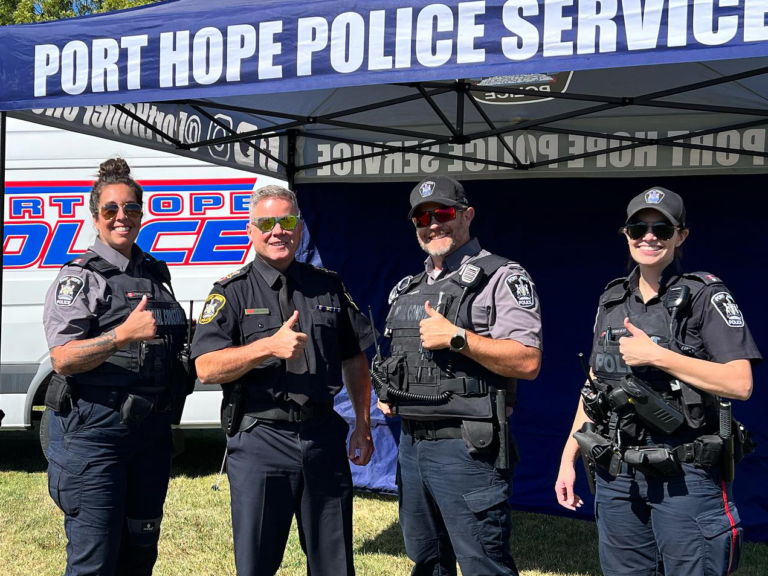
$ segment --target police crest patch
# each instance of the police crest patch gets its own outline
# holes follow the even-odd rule
[[[422,197],[426,197],[430,196],[434,192],[435,186],[435,182],[431,181],[426,181],[419,187],[419,192]]]
[[[649,204],[659,204],[663,199],[665,195],[663,191],[656,189],[652,189],[645,193],[645,202]]]
[[[60,278],[56,294],[55,302],[57,306],[71,306],[76,298],[82,290],[84,286],[84,281],[80,277],[67,275]]]
[[[198,320],[198,324],[206,324],[211,322],[216,316],[226,303],[226,298],[220,294],[210,294],[206,300],[202,311]]]
[[[713,305],[724,320],[728,326],[740,328],[744,326],[744,319],[743,315],[731,294],[727,292],[719,292],[712,296],[711,301]]]
[[[505,279],[505,283],[512,296],[521,308],[530,309],[534,308],[536,304],[534,292],[530,281],[526,276],[519,274],[511,274]]]

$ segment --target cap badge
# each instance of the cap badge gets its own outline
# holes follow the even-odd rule
[[[427,197],[433,194],[435,187],[435,182],[431,181],[426,181],[419,187],[419,192],[422,197]]]
[[[660,190],[656,189],[652,189],[645,193],[645,202],[649,204],[659,204],[666,194]]]

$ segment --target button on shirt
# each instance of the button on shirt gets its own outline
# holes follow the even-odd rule
[[[540,305],[533,282],[528,274],[519,264],[511,262],[497,270],[478,294],[471,305],[470,318],[474,328],[474,332],[481,336],[504,340],[514,340],[526,346],[543,350]],[[463,264],[477,260],[491,253],[482,249],[477,239],[473,239],[443,259],[443,270],[436,270],[431,257],[426,259],[425,264],[428,284],[450,277],[457,273]],[[516,296],[506,279],[520,275],[528,279],[532,290],[533,306],[528,308],[521,307]]]
[[[288,401],[288,393],[307,395],[310,404],[330,403],[342,387],[341,362],[355,356],[373,344],[374,338],[369,322],[353,303],[340,279],[333,273],[294,260],[285,272],[291,285],[293,303],[300,314],[295,328],[309,336],[305,350],[308,367],[308,373],[291,376],[292,391],[287,389],[285,361],[271,357],[238,380],[246,387],[247,404]],[[215,283],[197,325],[192,347],[192,358],[234,346],[241,346],[275,334],[283,324],[279,304],[280,272],[257,256],[251,264]]]
[[[89,335],[92,319],[96,318],[100,310],[107,308],[108,290],[106,281],[100,274],[76,265],[65,265],[59,272],[55,281],[47,292],[44,307],[44,326],[49,349],[61,345],[73,340],[85,339],[97,335]],[[144,277],[145,271],[143,252],[134,244],[130,260],[97,238],[89,249],[123,272],[133,277]],[[70,292],[62,299],[60,294],[66,290]],[[73,276],[80,281],[67,280]]]
[[[729,323],[727,317],[719,311],[717,306],[713,301],[718,294],[731,294],[721,282],[703,286],[696,294],[693,300],[681,314],[680,325],[680,334],[685,344],[694,348],[703,346],[714,362],[725,363],[739,359],[746,359],[755,364],[760,362],[762,358],[741,311],[737,310],[742,320],[742,326],[734,326]],[[631,315],[641,315],[663,306],[663,299],[668,289],[677,284],[683,277],[666,271],[661,277],[658,295],[645,302],[639,288],[639,271],[636,267],[624,283],[629,293],[628,304]],[[601,316],[604,312],[601,306],[598,311],[596,326],[601,326]],[[597,333],[593,340],[593,359],[597,344]]]

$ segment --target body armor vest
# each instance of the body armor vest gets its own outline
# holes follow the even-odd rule
[[[595,328],[597,339],[591,364],[600,390],[607,394],[617,386],[622,377],[630,373],[643,381],[683,413],[687,425],[694,430],[702,430],[716,426],[717,416],[717,403],[715,397],[678,380],[663,370],[648,366],[628,368],[619,351],[619,338],[629,335],[623,321],[628,317],[631,323],[642,330],[660,346],[678,353],[705,360],[711,358],[703,347],[695,348],[685,345],[684,324],[678,321],[673,322],[669,312],[664,306],[656,306],[642,314],[632,314],[628,302],[631,292],[625,287],[626,277],[610,282],[600,300],[601,317]],[[704,287],[703,273],[683,275],[675,285],[688,285],[691,295],[687,306],[694,300],[696,293]],[[622,425],[622,433],[640,441],[644,436],[641,424],[633,418]],[[687,310],[681,310],[680,315],[684,315]]]
[[[183,309],[169,292],[163,288],[162,283],[170,284],[170,276],[166,264],[145,254],[144,267],[149,277],[131,277],[98,255],[89,251],[85,255],[66,264],[80,266],[101,275],[107,283],[104,303],[100,305],[86,338],[92,338],[114,329],[123,323],[145,295],[149,298],[145,309],[152,312],[157,324],[156,336],[153,340],[131,343],[117,351],[101,365],[75,377],[78,384],[111,387],[123,387],[143,393],[161,392],[171,387],[178,356],[186,338],[187,324],[186,317]]]
[[[483,270],[483,278],[477,286],[469,292],[458,283],[460,272],[428,286],[426,273],[422,273],[398,285],[399,295],[393,295],[395,299],[386,320],[386,333],[391,336],[391,357],[381,366],[386,370],[390,387],[411,394],[411,400],[391,399],[395,412],[404,416],[481,419],[493,418],[493,409],[490,392],[496,389],[509,389],[510,379],[495,374],[462,354],[447,349],[431,351],[422,348],[419,330],[420,321],[426,317],[425,305],[427,301],[450,321],[460,327],[473,331],[470,309],[473,300],[486,285],[496,270],[511,261],[494,255],[489,255],[470,262]],[[423,397],[421,401],[416,399],[417,395]]]

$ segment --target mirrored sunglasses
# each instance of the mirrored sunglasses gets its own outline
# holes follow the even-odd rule
[[[136,202],[129,202],[118,205],[117,203],[111,202],[101,206],[99,210],[102,217],[106,220],[114,220],[118,214],[121,206],[125,215],[126,216],[133,219],[141,218],[143,211],[142,205]]]
[[[433,217],[438,223],[445,223],[456,219],[457,215],[461,210],[459,210],[454,206],[450,207],[442,207],[429,211],[425,211],[415,214],[412,218],[414,224],[417,228],[421,228],[429,226]]]
[[[291,214],[279,217],[264,217],[253,219],[252,218],[251,223],[263,233],[271,232],[274,229],[275,225],[279,223],[282,229],[290,231],[295,229],[301,219],[301,215],[289,215]]]

